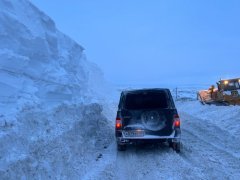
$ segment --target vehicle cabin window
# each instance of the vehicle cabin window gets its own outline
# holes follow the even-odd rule
[[[239,89],[239,82],[236,82],[235,85],[236,88]]]
[[[235,90],[240,88],[239,86],[239,82],[233,81],[231,82],[230,82],[227,84],[223,84],[223,90],[226,91],[230,91]]]
[[[167,96],[166,92],[145,92],[141,93],[130,93],[126,95],[125,108],[130,110],[143,109],[153,109],[164,108],[168,108],[168,105]]]

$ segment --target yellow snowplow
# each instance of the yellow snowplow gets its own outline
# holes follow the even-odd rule
[[[221,80],[217,82],[217,88],[213,85],[207,90],[201,90],[197,93],[197,97],[199,101],[203,104],[213,104],[232,105],[240,105],[240,78],[237,78],[233,79],[229,79]]]

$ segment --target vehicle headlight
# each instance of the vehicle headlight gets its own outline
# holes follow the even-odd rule
[[[229,83],[226,79],[224,82],[225,86],[226,85]]]

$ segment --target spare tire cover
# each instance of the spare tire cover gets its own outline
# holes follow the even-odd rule
[[[143,112],[141,116],[142,123],[146,129],[153,131],[158,131],[163,129],[166,125],[166,119],[165,115],[156,111],[145,111],[147,112]]]

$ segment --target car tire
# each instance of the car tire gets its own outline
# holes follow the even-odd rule
[[[173,151],[174,150],[178,153],[180,153],[181,149],[181,143],[179,142],[173,142],[172,147],[173,147]]]
[[[126,145],[124,144],[117,144],[117,147],[118,151],[126,151]]]

